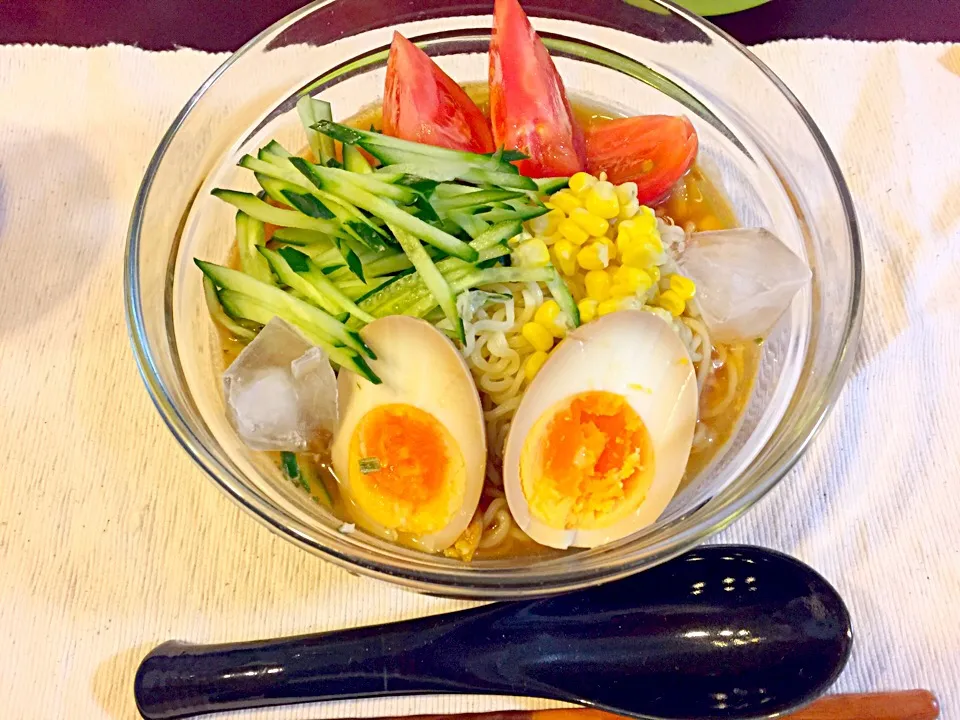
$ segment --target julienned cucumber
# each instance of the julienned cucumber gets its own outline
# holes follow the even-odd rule
[[[359,374],[375,384],[380,384],[381,380],[370,368],[362,356],[350,349],[334,344],[325,336],[317,333],[316,328],[295,314],[234,290],[222,289],[219,293],[219,299],[225,310],[233,316],[246,319],[264,325],[275,317],[280,317],[298,328],[308,340],[324,350],[332,361]]]
[[[235,291],[262,301],[299,319],[298,326],[306,325],[314,329],[315,334],[328,337],[328,342],[336,342],[375,359],[375,355],[363,342],[357,333],[351,331],[328,313],[279,289],[256,280],[244,273],[211,263],[195,260],[200,269],[217,285],[222,288]]]
[[[568,187],[569,177],[554,177],[552,178],[542,178],[533,180],[537,186],[538,193],[541,195],[550,195],[564,188]]]
[[[571,292],[564,279],[556,272],[555,277],[551,280],[547,282],[547,286],[552,296],[562,310],[569,318],[574,328],[580,326],[580,316],[579,309]]]
[[[314,165],[300,158],[293,158],[289,161],[320,189],[324,189],[344,199],[362,209],[403,230],[449,254],[471,262],[476,259],[477,253],[464,242],[406,212],[387,201],[342,178],[339,171]]]
[[[374,172],[369,163],[357,147],[350,145],[343,145],[343,164],[346,171],[363,174],[368,174]],[[332,143],[332,139],[325,136]]]
[[[273,285],[274,279],[266,262],[257,251],[259,246],[265,245],[265,231],[263,223],[251,217],[240,210],[236,216],[235,222],[238,252],[241,266],[244,272],[262,282]]]
[[[436,160],[444,160],[452,162],[464,162],[481,169],[516,173],[516,169],[500,156],[469,153],[403,140],[378,133],[355,129],[338,123],[321,121],[314,127],[319,131],[347,145],[358,145],[382,162],[389,163],[398,162],[390,159],[399,155],[411,155],[413,160],[430,158]]]
[[[339,222],[309,217],[296,210],[275,207],[251,194],[218,188],[212,191],[213,195],[236,207],[249,216],[263,222],[285,227],[313,230],[328,234],[335,234],[339,228]]]
[[[551,267],[537,268],[496,267],[482,270],[476,270],[466,273],[459,278],[450,280],[450,286],[455,296],[466,290],[483,285],[518,282],[541,282],[548,283],[556,277],[556,271]],[[403,314],[422,317],[429,313],[437,304],[433,296],[420,299],[403,310]]]
[[[479,190],[444,199],[435,199],[431,203],[436,212],[441,214],[450,211],[484,206],[493,203],[523,197],[523,192],[510,190]]]
[[[304,96],[297,102],[296,109],[303,125],[312,151],[320,163],[325,164],[331,159],[335,158],[335,148],[333,139],[313,129],[314,124],[322,120],[332,121],[332,109],[330,103],[312,98],[308,96]]]
[[[396,227],[391,227],[393,232],[401,246],[446,317],[451,324],[461,342],[465,342],[465,336],[462,322],[456,306],[456,299],[446,279],[434,263],[417,238]]]
[[[237,338],[245,340],[252,340],[256,335],[255,331],[240,324],[226,314],[222,307],[214,284],[209,277],[204,276],[203,281],[204,294],[208,309],[215,322],[227,330]]]

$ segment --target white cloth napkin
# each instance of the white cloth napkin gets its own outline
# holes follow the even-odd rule
[[[154,147],[183,103],[223,58],[190,51],[151,53],[117,46],[90,50],[0,46],[0,638],[0,706],[9,718],[135,718],[131,684],[137,663],[150,646],[170,638],[212,642],[318,631],[405,618],[463,607],[467,603],[416,596],[383,583],[354,577],[279,540],[239,510],[191,463],[161,423],[138,378],[124,329],[121,278],[126,227],[135,192]],[[852,611],[857,636],[852,659],[835,690],[852,691],[926,687],[939,692],[946,718],[960,717],[960,167],[960,46],[800,41],[755,48],[809,109],[837,154],[855,199],[864,239],[867,292],[862,342],[852,375],[831,419],[796,470],[721,539],[776,547],[814,566],[838,587]],[[436,697],[355,702],[234,714],[239,718],[301,718],[542,706],[538,701],[463,697]]]

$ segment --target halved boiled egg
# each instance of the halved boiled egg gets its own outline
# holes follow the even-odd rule
[[[364,340],[379,358],[369,364],[382,381],[378,386],[351,372],[341,371],[338,378],[340,423],[332,444],[332,464],[351,515],[360,528],[433,553],[450,547],[471,521],[479,502],[486,465],[486,442],[482,410],[476,387],[462,356],[444,335],[424,320],[398,315],[376,320],[361,331]]]
[[[675,493],[684,473],[692,443],[698,411],[698,394],[694,369],[685,346],[668,323],[650,312],[630,310],[609,314],[576,330],[556,349],[526,391],[511,425],[505,452],[504,479],[506,497],[514,519],[533,540],[553,548],[593,547],[625,537],[657,520]]]

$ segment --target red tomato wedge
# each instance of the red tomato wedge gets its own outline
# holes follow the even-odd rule
[[[485,117],[481,111],[460,86],[440,69],[422,50],[398,33],[394,33],[388,61],[382,112],[382,129],[385,134],[407,140],[463,151],[486,153],[494,151],[493,139]]]
[[[573,115],[562,81],[546,48],[534,30],[517,0],[495,0],[494,23],[490,49],[489,81],[490,89],[490,114],[496,146],[524,153],[528,158],[517,163],[520,172],[529,177],[568,176],[586,168],[583,135]]]
[[[687,172],[697,155],[698,139],[695,129],[687,118],[678,116],[651,115],[613,120],[589,127],[585,134],[588,167],[591,174],[606,172],[609,180],[615,184],[632,181],[638,185],[638,199],[641,204],[650,204],[662,199],[676,182]]]

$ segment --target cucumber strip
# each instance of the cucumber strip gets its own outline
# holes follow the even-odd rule
[[[276,164],[248,155],[244,155],[238,163],[238,166],[266,176],[285,181],[297,185],[304,186],[303,177],[292,167],[288,163],[286,167]],[[285,158],[277,158],[280,160],[285,160]]]
[[[220,303],[215,287],[211,279],[204,275],[203,282],[204,295],[209,312],[213,321],[227,330],[237,338],[245,340],[251,340],[256,336],[256,332],[249,328],[243,326],[227,315]]]
[[[535,191],[537,187],[534,180],[508,171],[499,171],[475,168],[458,177],[465,182],[478,185],[490,185],[503,188],[511,188],[528,191]]]
[[[399,162],[395,160],[385,160],[381,155],[392,158],[404,155],[412,155],[414,160],[445,160],[453,162],[468,163],[478,168],[493,170],[501,170],[509,164],[500,157],[459,151],[403,140],[382,134],[356,129],[336,123],[320,121],[315,129],[347,145],[358,145],[383,162]]]
[[[285,160],[309,179],[313,180],[304,168],[308,166],[320,171],[319,176],[331,179],[336,179],[339,185],[350,183],[368,193],[404,204],[412,203],[417,197],[417,192],[406,186],[392,184],[384,181],[372,173],[367,175],[349,172],[338,168],[325,167],[310,163],[305,159],[297,157],[292,157]],[[341,193],[335,191],[336,195],[359,207],[363,207],[358,203],[351,201]],[[324,188],[318,185],[320,189]]]
[[[476,260],[476,251],[457,238],[409,214],[382,198],[372,194],[352,183],[343,181],[342,176],[351,174],[313,165],[299,158],[294,158],[289,161],[320,189],[325,189],[361,208],[447,253],[469,261]]]
[[[271,155],[281,157],[292,157],[294,154],[287,150],[278,142],[275,139],[271,139],[264,147],[261,151]]]
[[[392,231],[422,280],[450,322],[461,342],[465,342],[465,337],[463,324],[456,307],[456,299],[447,281],[432,260],[417,238],[396,227],[391,227]]]
[[[561,277],[559,273],[555,271],[555,277],[546,283],[550,293],[561,309],[569,318],[574,329],[580,325],[580,316],[579,309],[573,296],[565,280]]]
[[[334,344],[324,335],[318,333],[315,326],[298,315],[264,302],[259,298],[255,298],[233,290],[224,289],[219,292],[220,302],[227,311],[234,315],[265,325],[275,317],[280,317],[298,328],[308,340],[324,350],[333,362],[358,374],[376,384],[380,384],[381,380],[370,368],[364,359],[353,350]]]
[[[455,296],[466,290],[485,285],[518,282],[551,282],[557,273],[552,267],[533,268],[495,267],[487,269],[470,271],[455,279],[449,280],[449,284]],[[426,297],[418,300],[404,310],[403,314],[422,317],[431,311],[436,305],[435,299],[431,297]]]
[[[367,323],[372,322],[375,318],[362,310],[336,287],[323,273],[321,269],[304,256],[304,271],[294,269],[282,254],[262,247],[259,251],[264,255],[282,282],[301,293],[304,297],[332,315],[337,315],[344,311]]]
[[[472,217],[491,223],[497,223],[509,220],[516,220],[525,221],[539,217],[550,211],[544,206],[527,206],[527,209],[519,210],[496,208],[478,213]]]
[[[343,161],[345,170],[351,172],[362,174],[372,173],[373,169],[358,148],[352,145],[343,145]],[[330,138],[319,133],[323,137],[333,142]]]
[[[279,226],[312,230],[329,234],[335,233],[338,229],[338,223],[328,220],[313,218],[295,210],[274,207],[252,194],[217,188],[211,192],[214,196],[236,207],[244,213],[257,220]]]
[[[333,248],[333,242],[329,236],[323,233],[295,228],[279,228],[272,234],[272,239],[291,245]]]
[[[542,195],[550,195],[568,186],[569,177],[554,177],[552,178],[541,178],[533,180],[537,186],[538,193]]]
[[[470,243],[471,247],[479,251],[504,243],[522,232],[522,222],[518,220],[507,220],[495,224],[479,235]]]
[[[325,311],[295,298],[276,287],[260,282],[241,272],[211,263],[195,259],[196,264],[214,283],[222,288],[235,291],[259,300],[300,320],[299,327],[306,325],[314,329],[314,334],[328,337],[328,342],[337,342],[374,359],[375,355],[364,343],[356,332],[351,331]]]
[[[315,130],[313,126],[321,120],[332,121],[332,109],[330,103],[307,96],[302,96],[295,106],[306,133],[311,150],[320,163],[325,164],[331,159],[335,157],[335,149],[333,139]]]
[[[467,233],[471,238],[475,239],[489,229],[488,223],[482,219],[463,211],[452,211],[447,214],[449,219],[455,223]]]
[[[333,505],[333,499],[331,494],[321,476],[316,473],[311,462],[308,459],[298,465],[301,477],[301,481],[308,489],[313,497],[323,504],[332,509]],[[319,491],[319,495],[313,492],[314,489]]]
[[[282,180],[264,175],[260,173],[255,173],[255,177],[268,196],[278,202],[297,210],[310,217],[325,219],[334,219],[335,215],[310,189]]]
[[[285,475],[290,479],[309,493],[312,492],[309,483],[303,476],[295,453],[284,450],[281,454],[281,465]]]
[[[257,251],[258,247],[265,244],[265,229],[263,223],[251,217],[240,210],[235,217],[236,240],[241,267],[245,273],[264,283],[271,285],[275,283],[268,264]]]
[[[437,185],[434,190],[434,197],[443,199],[456,197],[477,191],[473,186],[461,185],[450,182],[442,182]]]
[[[523,196],[522,192],[507,190],[490,189],[486,190],[479,190],[444,199],[434,199],[431,204],[437,213],[445,213],[451,211],[484,206],[492,203],[515,199]]]
[[[335,315],[342,311],[312,284],[294,270],[283,256],[276,251],[265,248],[259,248],[260,252],[267,260],[281,282],[297,292],[304,300],[313,304],[331,315]]]

